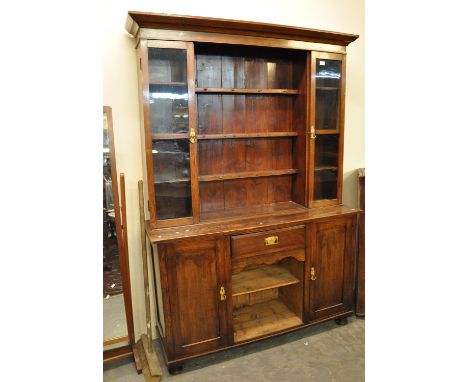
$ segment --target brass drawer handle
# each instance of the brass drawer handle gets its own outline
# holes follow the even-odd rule
[[[264,239],[265,243],[266,246],[273,245],[275,245],[279,243],[278,236],[271,236]]]

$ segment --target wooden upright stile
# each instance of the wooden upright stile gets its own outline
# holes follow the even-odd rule
[[[141,179],[138,183],[139,195],[140,221],[142,253],[143,274],[144,278],[145,300],[146,320],[147,334],[142,334],[140,339],[137,343],[137,348],[139,353],[139,357],[141,361],[142,369],[146,382],[159,382],[162,377],[162,370],[153,347],[152,340],[153,340],[150,304],[149,282],[148,273],[148,263],[146,242],[145,223],[144,201],[143,186]]]

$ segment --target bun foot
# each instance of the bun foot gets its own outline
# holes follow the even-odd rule
[[[347,317],[339,317],[341,318],[336,318],[335,321],[336,324],[342,326],[342,325],[346,325],[348,324],[348,320]]]
[[[178,365],[173,365],[168,367],[168,370],[171,375],[176,375],[182,373],[183,369],[183,365],[181,364],[176,364]]]

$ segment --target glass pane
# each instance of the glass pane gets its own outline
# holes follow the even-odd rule
[[[315,126],[316,130],[339,130],[340,110],[340,97],[341,75],[341,62],[336,60],[317,59],[316,66],[316,119]]]
[[[162,140],[160,141],[154,141],[152,147],[154,179],[155,183],[154,186],[156,201],[157,219],[170,219],[175,218],[188,217],[192,215],[191,194],[189,140]]]
[[[315,141],[314,182],[314,200],[331,199],[337,199],[337,193],[338,167],[339,135],[335,134],[328,134],[326,135],[318,135]]]
[[[120,267],[119,251],[115,218],[115,210],[113,192],[114,183],[112,178],[110,152],[114,148],[109,146],[109,141],[108,116],[104,112],[103,119],[103,299],[103,337],[104,343],[110,339],[112,343],[118,338],[123,338],[123,342],[126,342],[127,330],[127,326]],[[123,345],[124,344],[120,341],[112,345],[105,346],[105,350]]]
[[[180,49],[172,49],[148,48],[149,82],[149,95],[151,127],[151,134],[173,134],[188,133],[189,129],[188,108],[187,65],[186,50]]]

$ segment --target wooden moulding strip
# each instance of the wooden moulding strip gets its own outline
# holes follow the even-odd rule
[[[292,95],[299,94],[299,91],[296,89],[268,89],[264,88],[260,89],[248,88],[208,88],[195,88],[196,93],[223,93],[230,94],[234,93],[239,94],[264,94],[285,95]]]
[[[290,175],[298,173],[298,169],[288,169],[284,170],[276,170],[266,171],[258,172],[260,171],[253,172],[231,173],[222,174],[204,175],[200,175],[198,179],[200,182],[204,182],[225,180],[246,178],[267,177],[271,176]]]
[[[125,345],[125,346],[118,348],[104,351],[103,354],[103,363],[107,363],[110,362],[133,355],[133,350],[131,346],[129,345]]]
[[[103,341],[103,346],[107,346],[118,343],[123,342],[125,342],[129,341],[129,337],[127,334],[127,336],[111,338]]]
[[[241,45],[248,45],[280,48],[306,50],[310,50],[346,54],[346,47],[332,44],[283,39],[249,36],[249,37],[237,35],[218,33],[197,32],[176,30],[170,30],[147,28],[141,28],[135,36],[139,39],[152,39],[163,40],[186,41],[200,42],[219,43]]]
[[[223,134],[200,134],[196,137],[200,140],[206,140],[227,139],[237,139],[260,138],[264,138],[287,137],[295,137],[300,134],[297,132],[260,132],[258,133],[245,133]]]

